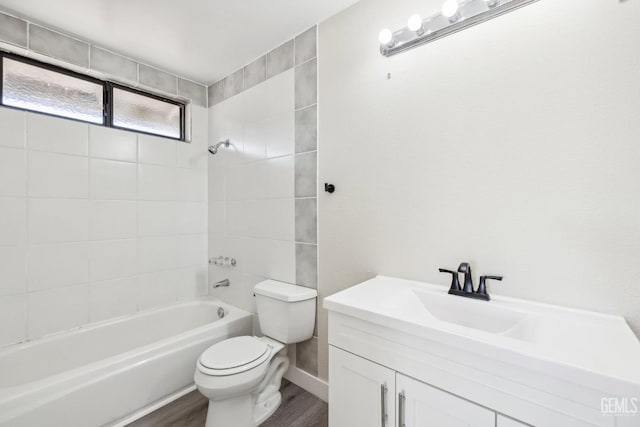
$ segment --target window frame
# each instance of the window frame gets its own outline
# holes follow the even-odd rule
[[[104,80],[58,66],[13,53],[0,50],[0,106],[7,108],[75,121],[92,125],[105,127],[174,140],[186,142],[186,133],[185,129],[186,115],[186,104],[182,102],[152,93],[108,80]],[[4,58],[24,63],[36,67],[86,81],[99,85],[103,87],[103,100],[102,104],[103,114],[103,124],[96,123],[74,118],[3,104],[4,77]],[[177,138],[156,133],[141,131],[124,127],[113,125],[113,89],[115,88],[130,92],[156,100],[175,105],[180,108],[180,137]]]

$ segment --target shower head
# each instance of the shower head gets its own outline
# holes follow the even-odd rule
[[[213,155],[217,154],[219,148],[224,145],[227,149],[230,145],[230,141],[231,140],[227,139],[219,142],[214,145],[210,145],[207,150]]]

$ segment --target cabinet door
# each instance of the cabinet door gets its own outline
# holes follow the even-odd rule
[[[395,427],[395,406],[394,402],[395,390],[395,372],[389,369],[334,347],[329,346],[329,425],[333,427]]]
[[[499,414],[497,416],[497,427],[529,427],[529,425],[504,416]]]
[[[396,374],[396,387],[398,410],[398,427],[423,427],[427,426],[440,427],[495,427],[496,414],[492,411],[455,396],[401,374]]]

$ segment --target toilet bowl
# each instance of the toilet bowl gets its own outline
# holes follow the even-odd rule
[[[262,423],[277,409],[281,402],[280,386],[282,377],[290,365],[286,352],[286,344],[296,343],[311,338],[315,323],[315,302],[317,294],[315,290],[270,280],[255,285],[254,292],[260,325],[265,337],[242,336],[231,338],[220,342],[210,347],[202,353],[198,360],[194,377],[198,390],[209,400],[206,427],[232,426],[237,427],[254,427]]]

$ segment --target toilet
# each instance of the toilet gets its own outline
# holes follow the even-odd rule
[[[203,352],[198,360],[194,377],[198,390],[209,399],[206,427],[254,427],[259,425],[275,412],[281,402],[280,386],[282,377],[289,366],[286,345],[304,341],[312,337],[315,324],[316,300],[317,294],[316,290],[272,280],[267,280],[255,285],[254,292],[259,322],[265,337],[247,336],[233,337],[215,344]]]

